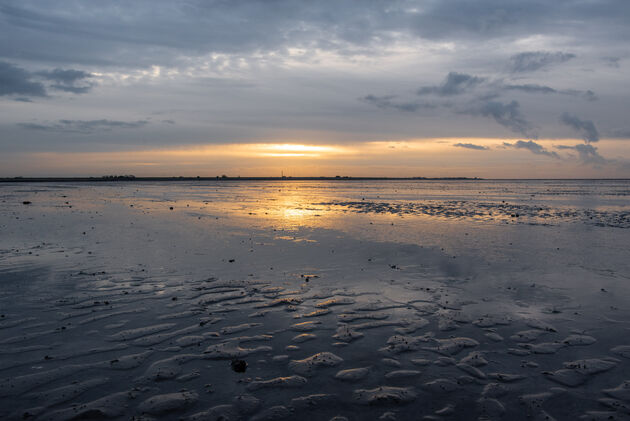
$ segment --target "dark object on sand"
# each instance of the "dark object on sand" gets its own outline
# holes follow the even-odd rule
[[[170,210],[173,210],[173,207],[169,207]]]
[[[247,367],[247,362],[243,360],[241,360],[235,359],[237,360],[232,360],[231,364],[232,370],[238,373],[242,373],[246,371]]]
[[[29,205],[33,202],[29,201],[23,201],[22,203],[25,205]]]

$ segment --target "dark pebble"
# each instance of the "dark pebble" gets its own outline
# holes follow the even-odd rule
[[[243,360],[233,360],[231,363],[232,370],[238,373],[242,373],[246,371],[247,367],[247,362]]]

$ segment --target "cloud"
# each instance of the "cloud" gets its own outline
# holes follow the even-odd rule
[[[480,115],[493,118],[499,124],[515,132],[529,136],[533,125],[522,116],[519,109],[520,104],[516,100],[506,103],[497,100],[502,94],[513,91],[521,92],[529,94],[553,94],[579,96],[591,101],[597,99],[596,95],[590,90],[584,91],[572,89],[557,90],[549,86],[531,83],[527,84],[507,84],[501,79],[493,79],[450,71],[440,85],[420,87],[416,92],[419,96],[432,95],[440,97],[449,97],[449,101],[436,102],[431,104],[414,101],[396,101],[397,95],[376,96],[371,94],[359,99],[382,109],[394,109],[406,112],[414,112],[424,108],[452,107],[459,108],[463,114]],[[470,96],[462,98],[456,96],[476,90],[474,100],[470,101]]]
[[[489,101],[463,112],[471,115],[479,114],[483,116],[492,118],[499,124],[510,129],[514,132],[523,134],[527,134],[533,127],[531,123],[524,119],[519,110],[519,103],[514,100],[508,103],[503,103],[499,101]]]
[[[406,112],[414,112],[420,109],[427,108],[436,108],[436,106],[432,104],[421,103],[417,102],[399,102],[393,101],[396,97],[395,95],[377,96],[371,94],[359,99],[382,109],[390,108]]]
[[[573,146],[559,145],[554,147],[558,149],[563,150],[574,150],[578,152],[579,158],[582,162],[586,164],[601,165],[612,161],[605,158],[598,153],[597,148],[589,144],[577,144]]]
[[[81,70],[67,69],[63,69],[55,68],[57,69],[36,72],[36,74],[41,76],[45,79],[54,81],[63,84],[67,85],[71,85],[78,81],[80,81],[92,77],[92,74]]]
[[[503,89],[510,90],[515,90],[524,92],[529,93],[538,93],[542,94],[559,93],[556,89],[546,86],[535,84],[523,84],[521,85],[505,85]]]
[[[86,72],[81,70],[67,69],[57,69],[32,72],[9,63],[0,61],[0,95],[23,95],[33,97],[48,97],[47,88],[77,94],[87,93],[93,86],[93,84],[85,84],[86,79],[91,78],[92,74]],[[46,85],[41,81],[52,82],[52,84]]]
[[[582,134],[584,140],[588,143],[595,142],[599,142],[599,134],[593,122],[592,121],[584,120],[579,119],[577,116],[572,115],[565,112],[562,115],[560,120],[565,124],[571,127]]]
[[[140,0],[130,3],[92,2],[89,8],[75,8],[72,2],[63,3],[40,0],[4,0],[0,8],[0,38],[13,41],[0,43],[0,56],[34,61],[42,60],[72,63],[138,67],[175,64],[183,56],[205,57],[212,53],[244,55],[269,52],[284,53],[293,47],[361,54],[383,44],[391,45],[403,39],[441,41],[455,41],[471,44],[497,39],[505,41],[494,45],[510,45],[510,40],[524,40],[534,34],[544,40],[560,36],[570,42],[576,39],[595,40],[602,45],[611,40],[627,41],[630,35],[626,17],[628,12],[627,0],[576,1],[570,0],[551,2],[543,0],[512,1],[496,0],[480,0],[418,1],[400,0],[361,2],[352,1],[254,0],[238,2],[238,7],[227,1],[196,1]],[[558,53],[532,52],[552,55]]]
[[[578,154],[580,160],[584,163],[599,166],[613,161],[607,159],[600,155],[596,147],[591,144],[599,141],[599,134],[593,122],[588,120],[583,120],[574,115],[564,112],[559,120],[565,124],[580,132],[586,144],[577,144],[573,146],[559,145],[555,147],[560,150],[575,150]]]
[[[586,91],[571,89],[558,90],[545,85],[533,84],[509,84],[500,86],[503,90],[511,91],[518,91],[530,94],[557,94],[581,97],[589,101],[596,101],[598,98],[592,90],[586,90]]]
[[[87,79],[91,78],[93,75],[82,70],[68,69],[64,69],[54,68],[56,69],[36,72],[34,74],[46,80],[56,82],[50,86],[50,88],[76,94],[83,94],[88,92],[93,86],[91,83],[85,84]]]
[[[468,143],[456,143],[458,144],[453,144],[454,147],[458,147],[463,148],[475,150],[489,150],[489,148],[484,146]]]
[[[539,51],[532,52],[523,52],[510,57],[510,71],[514,73],[531,72],[556,64],[563,63],[577,56],[570,53]]]
[[[19,126],[26,129],[48,131],[64,132],[91,133],[101,131],[107,131],[118,128],[121,129],[131,129],[143,127],[149,123],[147,120],[141,120],[128,122],[113,120],[101,119],[99,120],[60,120],[54,123],[47,123],[43,124],[37,123],[18,123]]]
[[[439,96],[449,96],[461,94],[484,82],[485,78],[478,77],[462,73],[453,72],[449,72],[446,78],[442,84],[438,86],[426,86],[418,89],[417,94],[420,95],[433,94]]]
[[[46,92],[45,88],[42,83],[32,80],[32,74],[25,70],[9,63],[0,61],[0,96],[7,95],[22,95],[38,97],[46,97]]]
[[[534,154],[547,156],[558,159],[561,157],[555,152],[546,149],[541,145],[531,140],[527,141],[519,140],[517,142],[513,143],[504,142],[503,145],[507,147],[519,149],[525,149],[529,151]]]

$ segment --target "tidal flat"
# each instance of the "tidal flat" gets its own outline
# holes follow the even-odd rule
[[[4,183],[0,185],[0,419],[57,420],[94,419],[129,420],[370,420],[550,419],[630,420],[630,180],[305,181],[215,181],[194,182]]]

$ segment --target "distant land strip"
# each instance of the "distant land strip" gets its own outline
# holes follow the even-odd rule
[[[254,177],[226,176],[204,177],[199,176],[193,177],[176,176],[172,177],[146,177],[124,176],[105,176],[101,177],[8,177],[0,178],[0,182],[74,182],[134,182],[157,181],[289,181],[293,180],[300,181],[309,181],[366,180],[371,181],[394,180],[483,180],[482,178],[474,177],[367,177],[340,176],[300,177],[293,177],[289,176],[275,177]]]

